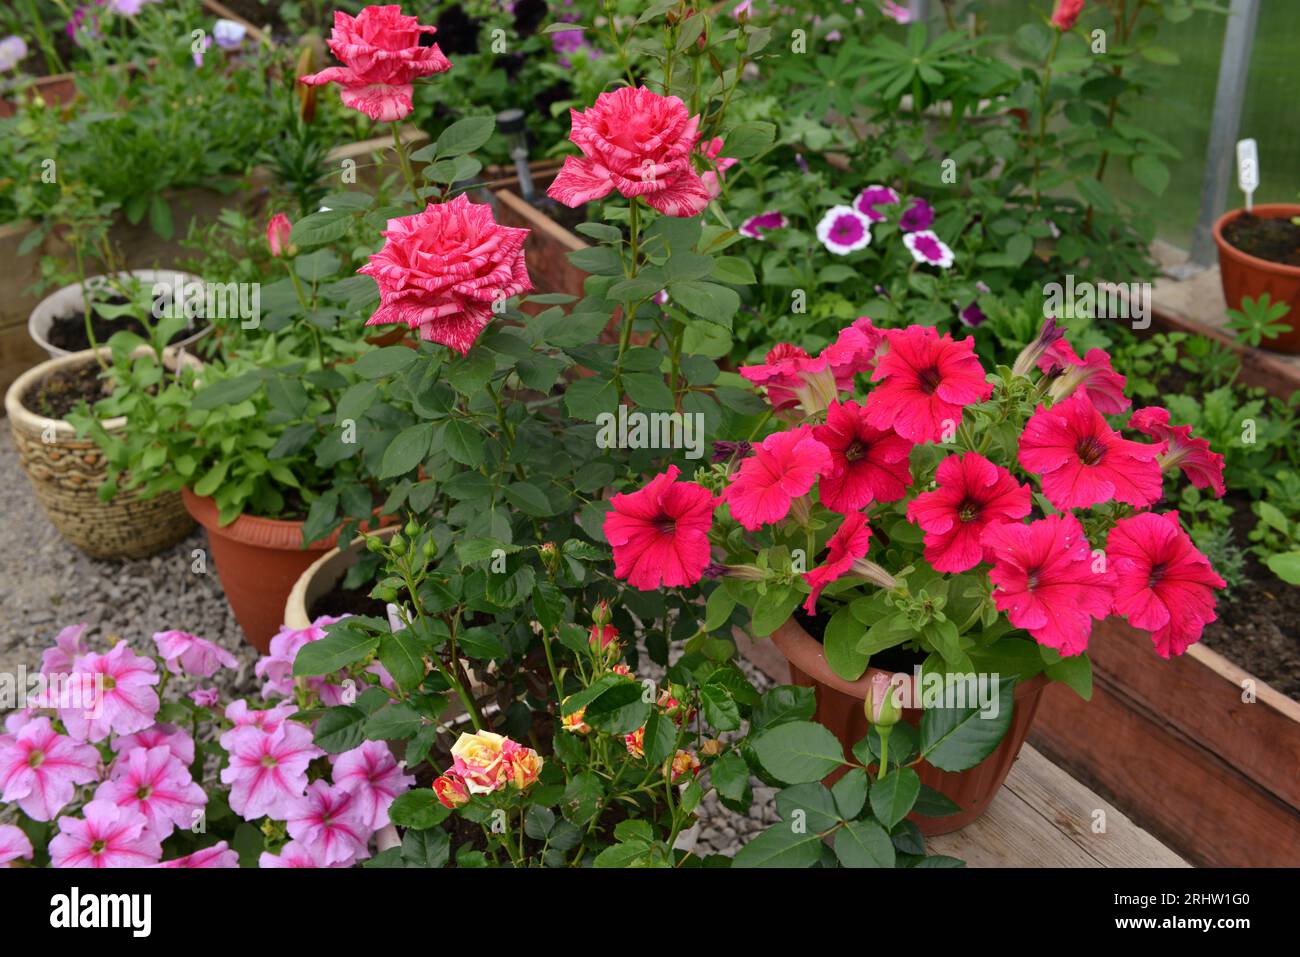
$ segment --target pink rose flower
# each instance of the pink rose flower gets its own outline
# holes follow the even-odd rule
[[[454,772],[446,772],[434,781],[432,787],[439,801],[446,807],[453,810],[469,802],[471,796],[464,779]]]
[[[533,290],[524,255],[524,244],[530,230],[496,224],[490,205],[471,203],[463,193],[445,204],[432,204],[422,213],[389,220],[384,245],[358,272],[372,276],[380,288],[381,304],[366,325],[401,323],[420,331],[420,337],[466,354],[493,316],[494,304]]]
[[[164,869],[230,869],[239,867],[238,853],[228,847],[227,841],[221,841],[214,845],[195,852],[189,855],[160,863],[153,866]]]
[[[420,46],[420,35],[436,33],[436,27],[420,25],[416,16],[402,16],[399,5],[367,6],[355,18],[337,10],[328,48],[346,66],[328,68],[316,74],[300,77],[299,81],[312,86],[338,82],[343,105],[366,114],[374,121],[398,121],[412,113],[413,80],[447,71],[452,66],[436,44]]]
[[[17,804],[26,815],[37,821],[51,821],[62,807],[71,801],[78,785],[98,780],[100,756],[94,747],[76,741],[55,731],[49,718],[38,717],[25,724],[10,740],[0,741],[0,801]]]
[[[207,803],[207,797],[202,788],[195,784],[187,768],[165,747],[143,748],[138,746],[115,764],[109,780],[100,785],[95,794],[95,800],[106,800],[141,813],[147,819],[149,833],[160,840],[166,839],[178,827],[189,828],[196,822]]]
[[[708,187],[693,167],[691,155],[699,136],[699,118],[690,116],[685,104],[676,96],[663,96],[645,88],[626,87],[600,94],[593,106],[583,112],[571,110],[572,129],[570,139],[581,149],[582,157],[568,157],[547,192],[550,197],[572,208],[617,192],[627,198],[643,197],[648,205],[667,216],[690,217],[699,214],[710,201]]]
[[[173,675],[187,674],[193,677],[209,678],[223,666],[233,670],[238,669],[238,662],[232,654],[212,642],[183,631],[171,630],[154,634],[153,638],[159,654],[168,670]]]
[[[51,840],[49,846],[52,866],[62,868],[124,868],[149,866],[158,862],[162,854],[160,842],[149,830],[146,818],[137,811],[119,806],[111,801],[95,800],[85,806],[83,819],[64,817],[59,820],[60,833]]]

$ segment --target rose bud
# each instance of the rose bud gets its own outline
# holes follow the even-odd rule
[[[864,702],[864,712],[869,722],[881,728],[892,728],[902,717],[900,698],[901,689],[893,686],[893,675],[882,672],[872,673],[869,685],[869,696]]]
[[[296,248],[289,245],[289,239],[292,229],[292,225],[285,213],[277,213],[269,220],[266,236],[269,248],[272,256],[278,258],[283,254],[294,255]]]
[[[684,775],[694,775],[698,773],[700,766],[700,760],[693,754],[684,750],[678,750],[672,760],[671,769],[671,779],[675,782]]]
[[[432,787],[440,802],[449,809],[454,809],[467,803],[470,799],[470,794],[463,780],[456,773],[446,772],[434,781]]]
[[[605,599],[600,599],[593,608],[591,615],[594,622],[598,625],[604,625],[609,623],[612,617],[610,607],[608,603]]]
[[[511,740],[507,739],[503,749],[510,784],[522,792],[538,780],[544,761],[536,751]]]
[[[589,633],[589,643],[593,651],[602,653],[609,649],[612,645],[616,645],[620,632],[613,624],[602,625],[593,624]]]

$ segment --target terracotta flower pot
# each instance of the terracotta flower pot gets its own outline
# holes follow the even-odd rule
[[[194,527],[177,493],[163,493],[146,500],[138,490],[122,487],[110,501],[101,501],[97,491],[108,476],[107,461],[91,437],[80,438],[70,422],[43,417],[22,404],[27,394],[48,376],[65,369],[78,367],[94,362],[92,349],[41,362],[15,380],[5,394],[5,410],[22,466],[48,519],[65,540],[98,559],[143,558],[176,544]],[[121,433],[127,428],[127,417],[121,416],[101,421],[106,432]],[[164,359],[172,369],[179,360],[198,368],[198,360],[168,350]],[[101,348],[100,355],[109,356],[109,349]]]
[[[1245,212],[1239,208],[1227,212],[1217,220],[1213,228],[1213,238],[1218,248],[1221,279],[1224,296],[1229,308],[1240,309],[1244,297],[1256,299],[1268,292],[1271,302],[1286,302],[1292,311],[1282,321],[1292,327],[1291,331],[1263,342],[1264,348],[1289,354],[1300,354],[1300,267],[1272,262],[1249,254],[1231,245],[1223,235],[1224,226]],[[1263,219],[1289,219],[1300,215],[1300,204],[1260,204],[1253,207],[1252,213]]]
[[[982,763],[964,771],[949,773],[922,761],[916,768],[922,783],[944,794],[963,809],[960,813],[940,818],[926,818],[913,814],[908,817],[917,823],[924,834],[933,836],[957,830],[978,818],[987,808],[1005,780],[1025,740],[1048,679],[1041,674],[1015,687],[1013,720],[1000,744]],[[793,684],[815,688],[817,705],[815,719],[834,733],[850,757],[852,746],[868,734],[869,727],[863,708],[872,674],[884,672],[871,668],[855,682],[839,677],[826,662],[823,646],[807,633],[792,617],[772,634],[773,645],[789,660]],[[903,719],[914,727],[919,727],[922,709],[904,708]]]
[[[283,623],[286,600],[302,573],[320,557],[335,548],[339,531],[304,548],[302,542],[303,521],[272,520],[243,514],[226,526],[219,525],[217,505],[212,497],[199,497],[186,487],[181,492],[185,508],[206,531],[210,549],[225,595],[248,642],[264,654],[268,651],[270,641]]]

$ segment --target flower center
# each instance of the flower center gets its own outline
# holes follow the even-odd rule
[[[104,674],[102,678],[103,684],[103,688],[106,690],[110,690],[116,687],[115,679],[110,675]]]
[[[866,457],[868,450],[868,446],[860,440],[854,440],[848,447],[844,453],[846,460],[850,462],[854,462]]]
[[[965,523],[973,521],[978,518],[980,512],[980,508],[978,504],[965,499],[958,507],[958,515],[959,521]]]
[[[273,768],[278,766],[278,760],[273,755],[267,754],[261,760],[262,766],[266,768]]]
[[[29,755],[28,762],[28,766],[33,769],[40,767],[44,760],[45,755],[42,751],[34,750]]]
[[[1076,448],[1076,452],[1081,462],[1087,466],[1094,466],[1100,463],[1105,456],[1106,447],[1096,436],[1089,436],[1081,441]]]
[[[675,533],[676,529],[676,523],[674,518],[667,516],[663,516],[656,520],[655,525],[659,532],[664,535],[671,535]]]
[[[941,375],[938,369],[934,367],[931,367],[918,372],[918,376],[922,390],[925,394],[929,395],[934,393],[941,381]]]
[[[146,784],[137,789],[136,794],[137,799],[141,801],[148,800],[152,794],[152,788]]]
[[[1153,565],[1150,571],[1148,579],[1148,587],[1154,589],[1161,581],[1167,570],[1167,565],[1164,563],[1158,563]]]
[[[103,840],[95,840],[90,847],[90,852],[95,855],[102,854],[107,848],[107,843]]]
[[[1034,590],[1038,586],[1041,569],[1037,568],[1032,568],[1027,571],[1026,589],[1030,591]]]

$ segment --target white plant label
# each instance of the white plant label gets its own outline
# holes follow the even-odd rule
[[[1246,208],[1247,212],[1252,211],[1253,201],[1253,195],[1259,184],[1259,165],[1256,141],[1252,138],[1239,140],[1236,147],[1238,171],[1238,184],[1241,191],[1245,194]]]

